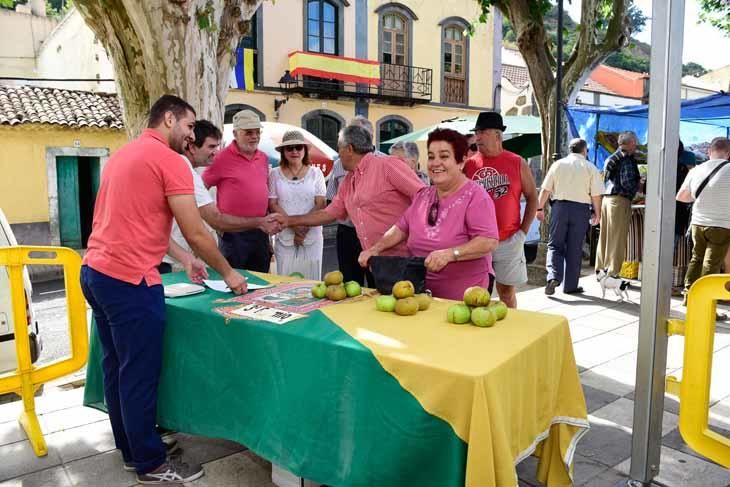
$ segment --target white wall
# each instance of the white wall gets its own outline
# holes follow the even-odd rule
[[[74,10],[67,15],[45,43],[39,54],[37,62],[38,77],[47,78],[106,79],[114,79],[113,67],[101,43],[97,41],[93,33],[86,25],[78,12]],[[62,88],[98,92],[116,92],[115,82],[90,82],[44,82],[41,86],[52,86]]]
[[[59,21],[52,18],[36,16],[29,13],[21,13],[5,9],[0,9],[0,33],[3,37],[0,41],[0,76],[17,77],[37,77],[36,66],[36,57],[43,43]],[[3,82],[8,85],[12,82]]]
[[[576,104],[600,106],[612,107],[615,106],[623,106],[640,105],[642,100],[638,99],[589,91],[581,90],[576,99]]]

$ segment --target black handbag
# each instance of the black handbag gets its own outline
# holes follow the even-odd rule
[[[695,202],[706,186],[713,177],[726,165],[730,163],[730,160],[726,160],[714,168],[712,172],[705,178],[699,186],[694,196]],[[692,207],[694,206],[694,202],[689,210],[689,223],[686,232],[686,237],[692,240]]]
[[[381,294],[391,294],[393,285],[397,282],[407,280],[412,282],[415,288],[415,293],[421,293],[425,291],[426,269],[424,263],[426,258],[416,257],[382,256],[374,256],[369,259],[369,265],[373,276],[375,280],[375,286]]]

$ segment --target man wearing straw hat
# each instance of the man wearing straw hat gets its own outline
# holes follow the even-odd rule
[[[217,205],[220,212],[240,217],[261,218],[267,216],[268,206],[268,179],[269,167],[267,155],[258,148],[261,136],[262,125],[257,114],[250,110],[241,110],[233,118],[234,141],[216,155],[212,165],[207,168],[202,177],[207,187],[217,186]],[[262,272],[269,272],[271,257],[269,236],[259,228],[239,232],[227,231],[221,234],[219,244],[221,252],[233,267]]]

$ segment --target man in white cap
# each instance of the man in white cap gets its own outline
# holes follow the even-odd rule
[[[241,110],[233,117],[234,141],[216,155],[212,165],[207,168],[202,177],[207,187],[217,186],[217,205],[220,212],[240,217],[261,218],[267,216],[268,206],[268,178],[269,168],[267,155],[258,149],[261,133],[262,125],[257,114],[250,110]],[[238,232],[225,232],[221,234],[219,244],[221,252],[233,267],[262,272],[269,272],[271,257],[270,241],[267,234],[259,228]]]
[[[213,161],[217,153],[222,136],[221,130],[208,120],[196,120],[194,128],[195,142],[188,142],[182,156],[186,161],[193,177],[196,203],[199,211],[206,225],[206,229],[215,237],[215,232],[236,232],[253,229],[259,229],[270,235],[280,231],[279,225],[274,219],[274,214],[266,217],[240,217],[220,212],[216,206],[213,199],[195,168],[205,168]],[[195,257],[191,248],[184,238],[176,220],[173,221],[170,250],[163,259],[163,263],[158,268],[161,273],[172,272],[172,263],[180,262],[186,270],[190,268]]]

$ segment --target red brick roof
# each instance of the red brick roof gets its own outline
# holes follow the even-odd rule
[[[600,83],[590,78],[588,78],[583,88],[583,90],[602,93],[615,95],[616,93]]]
[[[88,127],[119,129],[124,127],[121,107],[117,95],[111,94],[37,87],[25,86],[0,86],[0,125],[12,125],[39,123],[44,124],[52,124],[77,128]]]
[[[529,73],[527,68],[525,67],[503,64],[502,67],[502,77],[506,78],[516,87],[522,88],[530,83]]]

